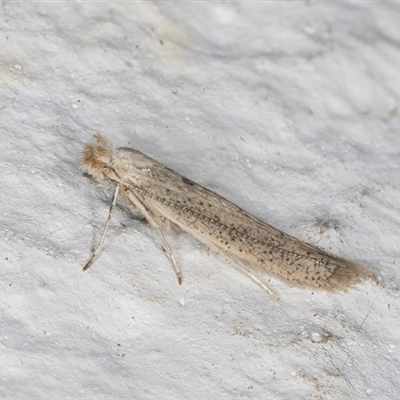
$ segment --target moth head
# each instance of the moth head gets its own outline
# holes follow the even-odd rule
[[[113,151],[111,143],[100,134],[95,134],[93,137],[93,143],[86,145],[82,153],[81,160],[81,167],[85,175],[91,177],[101,184],[107,186],[111,183],[107,173],[112,169]]]

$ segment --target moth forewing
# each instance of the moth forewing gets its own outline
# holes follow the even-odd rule
[[[211,248],[222,252],[246,273],[252,279],[269,293],[276,297],[270,290],[249,268],[269,273],[289,283],[304,288],[331,291],[343,291],[364,280],[375,276],[369,268],[332,255],[324,251],[296,239],[266,224],[219,195],[195,183],[136,150],[128,148],[120,148],[114,151],[108,141],[100,135],[96,133],[93,144],[86,145],[82,155],[82,167],[85,173],[90,175],[103,186],[115,185],[119,190],[122,198],[129,208],[140,211],[160,235],[164,248],[174,267],[179,283],[181,283],[181,272],[161,229],[169,230],[171,227],[187,232]],[[106,227],[99,244],[85,268],[89,267],[101,248],[113,209],[111,205]]]

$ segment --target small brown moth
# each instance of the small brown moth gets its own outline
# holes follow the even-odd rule
[[[344,291],[368,278],[374,278],[372,271],[368,268],[335,256],[298,240],[266,224],[217,194],[195,183],[136,150],[128,148],[119,148],[115,150],[107,140],[99,134],[94,134],[94,143],[85,146],[82,155],[82,170],[102,186],[114,186],[114,192],[106,225],[100,240],[91,257],[82,270],[86,270],[92,265],[102,246],[119,194],[130,209],[141,212],[147,220],[159,233],[165,250],[175,269],[179,284],[182,282],[182,275],[175,258],[163,234],[161,229],[183,231],[189,233],[212,249],[222,252],[237,266],[272,296],[278,298],[252,271],[256,270],[265,271],[297,287],[334,292]]]

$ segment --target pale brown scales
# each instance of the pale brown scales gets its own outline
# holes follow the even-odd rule
[[[251,227],[247,229],[246,223],[236,222],[235,214],[239,208],[217,195],[219,204],[224,203],[223,214],[220,208],[203,207],[192,200],[187,199],[184,203],[191,203],[192,207],[181,207],[183,193],[171,194],[177,198],[173,208],[180,211],[179,216],[175,217],[178,223],[191,225],[191,231],[196,230],[201,241],[201,236],[212,236],[216,241],[216,247],[231,253],[237,257],[253,264],[283,279],[299,286],[317,289],[334,290],[344,290],[368,277],[372,276],[372,272],[367,268],[329,254],[323,251],[301,242],[259,221],[254,224],[254,217],[251,217]],[[146,195],[160,202],[160,205],[164,203],[158,195],[151,193],[146,187]],[[226,223],[220,222],[225,217]]]
[[[95,143],[85,147],[82,156],[82,165],[85,172],[90,175],[102,185],[119,185],[123,188],[122,197],[130,208],[137,209],[138,204],[146,211],[154,226],[178,229],[188,232],[210,247],[220,250],[236,258],[298,286],[331,291],[345,290],[367,278],[374,278],[371,269],[332,255],[298,240],[264,223],[217,194],[191,181],[154,160],[135,150],[126,148],[119,148],[114,152],[109,142],[99,135],[95,135]]]

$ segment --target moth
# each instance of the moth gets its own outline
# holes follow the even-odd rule
[[[124,147],[114,150],[110,142],[99,134],[94,134],[93,142],[84,148],[81,161],[83,172],[104,187],[115,187],[106,224],[102,235],[91,257],[82,270],[86,270],[92,265],[102,246],[119,196],[131,210],[139,211],[160,236],[166,253],[171,261],[178,279],[178,284],[182,284],[182,274],[174,255],[164,236],[163,231],[183,231],[189,233],[210,248],[222,253],[234,264],[277,300],[277,295],[258,277],[258,273],[267,272],[292,285],[313,290],[322,290],[330,292],[344,291],[365,280],[374,276],[369,268],[330,254],[284,233],[263,222],[216,193],[201,186],[136,150]]]

